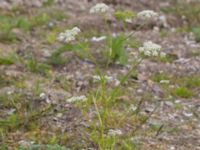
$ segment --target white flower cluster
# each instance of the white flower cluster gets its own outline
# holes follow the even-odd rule
[[[21,140],[17,143],[20,145],[24,147],[29,147],[36,142],[32,141],[29,141]]]
[[[165,57],[166,54],[163,52],[161,52],[161,48],[162,48],[160,45],[156,44],[151,41],[148,41],[143,43],[143,47],[141,47],[139,48],[139,52],[143,53],[145,56],[159,56],[160,54],[161,57]]]
[[[98,14],[105,13],[109,11],[109,6],[103,3],[99,3],[97,4],[90,9],[90,13],[93,14]]]
[[[158,13],[157,13],[152,10],[146,10],[139,12],[137,15],[137,17],[143,20],[147,20],[156,18],[157,16],[158,18]]]
[[[127,23],[132,23],[132,18],[126,18],[125,21]]]
[[[66,30],[66,31],[59,34],[58,36],[58,40],[62,42],[68,43],[75,40],[75,39],[79,32],[81,32],[81,30],[77,27],[75,27],[70,30]]]
[[[80,95],[82,96],[75,96],[68,99],[67,98],[67,102],[71,103],[78,102],[83,102],[87,100],[87,97],[84,95]]]
[[[114,83],[115,86],[118,86],[120,83],[121,82],[117,79],[111,76],[107,76],[107,75],[103,77],[106,81],[108,83]],[[94,75],[93,77],[93,81],[96,82],[97,82],[101,81],[101,77],[98,75]]]
[[[139,108],[133,105],[131,105],[130,108],[131,111],[135,112],[135,111]]]
[[[113,136],[122,135],[122,131],[118,129],[110,129],[107,134],[110,136]]]
[[[101,81],[101,77],[98,75],[94,75],[93,77],[93,81],[96,82]],[[106,76],[108,75],[104,76],[105,80],[108,82],[112,82],[114,80],[112,76]]]

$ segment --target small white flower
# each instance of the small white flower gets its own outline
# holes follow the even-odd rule
[[[120,85],[120,81],[112,76],[108,76],[106,75],[102,77],[103,78],[105,79],[107,83],[114,83],[115,87],[116,86]],[[96,82],[102,81],[101,80],[101,77],[99,75],[94,75],[93,77],[93,81]]]
[[[7,95],[10,95],[14,93],[13,91],[7,91]]]
[[[142,53],[147,56],[160,56],[158,55],[162,53],[160,52],[162,47],[161,46],[150,41],[148,41],[143,43],[143,47],[141,47],[139,48],[139,52]]]
[[[94,75],[93,77],[93,81],[96,82],[97,82],[101,81],[101,77],[98,75]]]
[[[175,150],[175,147],[174,146],[170,146],[170,150]]]
[[[135,144],[140,144],[142,139],[140,138],[142,137],[132,137],[130,140]]]
[[[135,112],[137,109],[137,107],[133,105],[131,105],[130,108],[131,111]]]
[[[121,82],[117,79],[115,79],[115,86],[119,86]]]
[[[151,52],[149,51],[144,51],[144,55],[149,56],[151,56]]]
[[[82,31],[77,27],[75,27],[70,30],[66,30],[66,31],[59,34],[58,36],[58,40],[62,42],[68,43],[75,40],[77,35],[78,35],[79,31],[80,32]]]
[[[74,35],[76,35],[80,32],[82,31],[77,27],[75,27],[71,30]]]
[[[105,5],[107,4],[101,3],[99,3],[97,4],[90,9],[90,13],[93,14],[98,14],[105,13],[109,11],[109,6]]]
[[[132,19],[131,18],[127,18],[126,17],[125,22],[130,23],[132,23]]]
[[[92,37],[91,41],[94,42],[99,42],[104,40],[108,37],[104,36],[100,36],[102,37]]]
[[[30,146],[36,142],[32,141],[29,141],[21,140],[17,143],[20,145],[26,148],[30,147]]]
[[[152,51],[160,51],[161,50],[161,46],[152,42],[153,41],[148,41],[143,44],[144,46],[145,51],[146,49]]]
[[[75,96],[68,99],[67,98],[67,102],[71,103],[78,102],[83,102],[87,100],[87,97],[84,95],[80,95],[82,96]]]
[[[152,51],[152,56],[158,56],[159,55],[158,51]]]
[[[114,78],[111,76],[107,76],[107,75],[103,77],[102,78],[104,78],[108,83],[114,81]],[[93,76],[93,81],[96,82],[97,82],[101,81],[101,77],[102,76],[96,75]]]
[[[51,101],[46,93],[40,93],[39,97],[40,97],[41,100],[45,100],[47,104],[48,103],[51,103]]]
[[[122,135],[122,131],[118,129],[110,129],[107,134],[110,136],[113,136]]]
[[[143,53],[145,51],[144,48],[145,47],[140,47],[139,50],[140,53]]]
[[[111,76],[105,76],[105,80],[109,83],[109,82],[113,82],[115,79]]]
[[[146,10],[139,12],[137,15],[137,17],[143,20],[147,20],[156,18],[157,16],[158,18],[158,13],[157,13],[152,10]]]

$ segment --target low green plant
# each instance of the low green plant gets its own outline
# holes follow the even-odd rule
[[[87,57],[87,53],[85,53],[84,49],[88,49],[88,43],[84,42],[81,43],[81,42],[76,45],[70,44],[66,44],[61,46],[55,50],[54,51],[48,61],[50,63],[48,64],[55,65],[63,65],[68,61],[70,60],[67,59],[62,57],[62,54],[66,52],[74,52],[76,55],[77,56],[81,58]]]
[[[42,26],[48,23],[50,19],[50,16],[48,14],[44,13],[41,13],[37,15],[31,18],[30,18],[29,22],[30,20],[31,28],[33,28],[38,26]]]
[[[46,39],[48,43],[48,44],[52,44],[55,43],[56,39],[57,41],[57,31],[51,31],[51,32],[47,34]]]
[[[2,87],[12,85],[12,84],[15,79],[13,78],[11,78],[5,74],[0,72],[0,87]]]
[[[54,150],[71,150],[67,148],[59,145],[51,145],[37,144],[32,144],[29,146],[20,146],[19,150],[34,150],[38,149],[39,150],[39,149]]]
[[[35,56],[30,56],[30,58],[29,59],[25,61],[25,65],[28,71],[35,73],[40,73],[44,75],[47,75],[48,73],[48,71],[50,67],[47,65],[43,63],[40,63],[36,60],[37,59],[33,57]]]
[[[10,30],[14,28],[18,28],[22,29],[27,30],[30,28],[30,23],[28,19],[24,16],[23,15],[15,16],[15,14],[4,14],[0,15],[0,27],[1,27],[0,31],[6,31]]]
[[[189,88],[200,88],[200,77],[198,76],[192,76],[185,79],[185,86]]]
[[[5,57],[0,57],[0,65],[11,65],[15,63],[15,61],[12,56],[7,56]]]
[[[200,42],[200,27],[196,28],[192,28],[192,32],[194,33],[195,38],[197,42]]]
[[[109,62],[112,63],[119,62],[121,64],[126,64],[128,59],[126,50],[127,40],[128,40],[127,36],[126,36],[122,34],[120,35],[115,36],[117,37],[111,37],[108,41],[108,47],[109,51],[108,56]]]
[[[193,92],[185,87],[179,87],[177,88],[172,92],[174,96],[182,98],[189,98],[193,96]]]
[[[54,0],[47,0],[42,4],[47,7],[47,6],[51,6],[54,2]]]
[[[16,34],[14,34],[11,30],[7,30],[7,31],[0,32],[0,40],[1,42],[10,43],[17,41],[17,37]]]
[[[199,7],[200,5],[197,1],[192,3],[188,3],[184,0],[179,0],[181,1],[176,1],[172,2],[175,4],[173,6],[167,7],[161,9],[164,13],[171,14],[177,17],[177,20],[184,17],[184,20],[187,21],[188,24],[187,24],[189,28],[193,28],[191,27],[195,26],[199,25],[200,14],[199,16],[200,11]],[[183,20],[179,20],[180,22]]]
[[[101,40],[94,40],[94,42],[101,42],[103,43],[98,43],[97,48],[100,53],[101,54],[104,49],[106,51],[105,55],[101,56],[101,58],[106,56],[107,61],[103,66],[104,68],[102,69],[102,65],[98,63],[96,53],[90,50],[91,41],[83,37],[82,36],[81,31],[78,27],[74,27],[70,29],[64,31],[59,34],[57,39],[64,44],[53,52],[50,59],[50,63],[56,65],[60,65],[64,64],[63,57],[66,61],[66,58],[61,56],[64,52],[69,51],[73,52],[74,55],[80,57],[81,55],[83,59],[89,59],[95,66],[95,72],[98,82],[94,88],[94,90],[91,90],[87,95],[87,97],[82,95],[88,99],[84,101],[73,99],[75,97],[70,98],[68,102],[73,102],[75,106],[80,107],[84,110],[84,114],[88,115],[92,108],[94,113],[89,124],[88,133],[90,139],[86,139],[93,143],[97,149],[103,150],[108,149],[116,149],[120,147],[122,149],[126,148],[131,150],[135,148],[135,145],[130,143],[130,138],[134,136],[135,132],[139,130],[139,126],[146,123],[146,122],[150,116],[141,116],[137,114],[140,110],[140,105],[143,103],[144,99],[134,106],[130,108],[130,102],[126,105],[119,102],[118,103],[120,95],[122,98],[124,93],[125,95],[124,86],[126,83],[136,71],[136,69],[143,59],[143,58],[132,60],[130,66],[129,71],[118,80],[117,79],[116,85],[110,86],[108,80],[115,80],[105,75],[110,64],[119,64],[126,65],[128,61],[128,51],[127,47],[138,48],[139,44],[135,38],[133,32],[126,34],[120,33],[122,34],[117,33],[113,35],[111,27],[107,22],[105,14],[101,12],[108,10],[108,6],[104,4],[98,4],[90,10],[90,13],[98,13],[104,19],[107,33],[103,36],[99,38]],[[143,47],[140,47],[140,53],[141,51],[145,52],[145,55],[149,57],[154,56],[160,56],[161,46],[150,41],[143,44]],[[115,16],[118,20],[131,19],[134,15],[128,12],[116,12]],[[129,133],[122,133],[125,127],[127,122],[130,123],[133,128]],[[145,10],[144,14],[148,16],[155,16],[158,14],[150,10],[150,12]],[[105,7],[102,10],[97,7]],[[101,71],[105,68],[105,72]],[[134,98],[130,100],[134,101]],[[150,97],[148,95],[148,100]],[[126,137],[126,140],[123,138]],[[83,54],[82,56],[81,51]]]
[[[0,127],[3,128],[1,127],[12,129],[17,127],[18,125],[18,119],[16,114],[13,114],[11,115],[5,119],[4,120],[0,120]]]
[[[33,28],[40,27],[46,25],[51,21],[60,21],[67,17],[62,11],[56,10],[58,11],[44,13],[46,12],[40,12],[35,15],[31,17],[27,17],[24,15],[20,15],[13,13],[8,14],[6,13],[2,13],[0,16],[0,41],[9,42],[13,42],[19,39],[13,31],[13,29],[17,28],[27,32],[33,29]]]
[[[60,21],[67,17],[62,11],[56,10],[58,11],[50,12],[45,12],[39,13],[36,15],[28,19],[28,20],[30,23],[30,27],[31,29],[36,27],[40,27],[46,25],[51,21]]]
[[[31,24],[27,18],[23,17],[18,17],[20,18],[16,19],[15,24],[14,22],[13,28],[17,28],[22,29],[25,31],[29,31],[31,28]]]
[[[170,76],[164,73],[158,73],[160,74],[155,74],[152,76],[152,80],[159,83],[161,80],[169,80],[170,78]]]

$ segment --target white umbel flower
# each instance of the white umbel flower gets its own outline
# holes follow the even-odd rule
[[[68,43],[75,40],[77,35],[78,35],[79,31],[80,32],[82,31],[77,27],[75,27],[70,30],[64,30],[66,31],[61,33],[58,35],[58,39],[61,43],[62,42]]]
[[[108,76],[106,74],[103,78],[105,79],[107,83],[114,83],[115,87],[116,86],[120,85],[120,81],[112,76]],[[97,75],[94,75],[93,77],[93,81],[96,82],[102,81],[101,80],[101,76]]]
[[[132,23],[132,19],[131,18],[127,18],[126,17],[125,22],[130,23]]]
[[[146,56],[155,56],[164,55],[164,53],[162,52],[160,52],[162,47],[160,45],[156,44],[151,41],[148,41],[143,43],[143,47],[141,47],[139,48],[139,52],[144,54]]]
[[[93,77],[93,81],[96,82],[102,81],[101,80],[101,76],[97,75],[94,75]],[[103,77],[107,82],[111,82],[115,79],[111,76],[107,76],[107,75]]]
[[[99,3],[97,4],[90,9],[90,13],[93,14],[98,14],[105,13],[109,11],[109,6],[103,3]]]
[[[67,98],[67,102],[71,103],[78,102],[83,102],[87,100],[87,97],[84,95],[80,95],[82,96],[75,96],[68,99]]]
[[[152,10],[146,10],[139,12],[137,15],[137,17],[143,20],[147,20],[156,18],[157,16],[158,18],[158,13],[157,13]]]
[[[135,112],[137,109],[137,107],[133,105],[131,105],[130,108],[131,111]]]
[[[107,134],[110,136],[116,136],[119,135],[117,136],[122,135],[122,131],[118,129],[110,129]]]

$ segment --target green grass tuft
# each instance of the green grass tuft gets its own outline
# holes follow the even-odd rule
[[[119,62],[121,64],[125,64],[127,63],[127,59],[128,59],[126,50],[125,46],[127,42],[127,40],[128,40],[126,36],[122,34],[119,35],[115,37],[110,37],[108,40],[108,59],[110,60],[110,64],[111,63]]]
[[[16,62],[12,59],[14,58],[6,57],[0,57],[0,65],[11,65],[15,63]]]
[[[34,59],[32,55],[30,59],[28,59],[25,63],[25,67],[26,65],[27,70],[33,73],[39,73],[45,75],[47,75],[50,68],[50,66],[44,63],[39,63],[35,58]]]
[[[185,87],[179,87],[177,88],[172,92],[174,96],[181,98],[191,98],[193,96],[193,92],[187,88]]]

